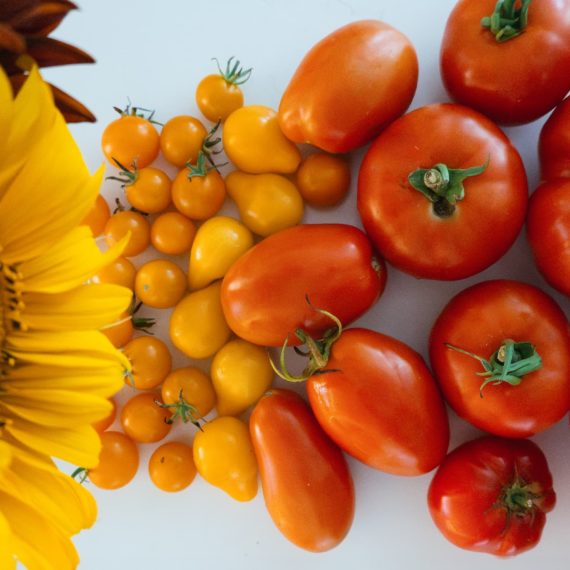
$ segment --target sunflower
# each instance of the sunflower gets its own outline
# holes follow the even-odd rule
[[[0,568],[15,568],[16,558],[32,570],[76,568],[78,558],[69,537],[94,523],[97,508],[88,492],[55,466],[52,457],[89,468],[97,464],[101,441],[91,424],[107,415],[112,407],[108,398],[120,389],[128,362],[98,330],[116,320],[131,302],[131,291],[120,286],[87,284],[90,277],[122,252],[124,242],[104,253],[99,250],[88,227],[79,225],[96,199],[104,171],[91,176],[61,114],[55,108],[50,89],[34,68],[15,99],[6,75],[0,73],[0,271]]]

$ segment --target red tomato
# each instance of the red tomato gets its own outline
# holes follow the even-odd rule
[[[567,97],[555,110],[545,123],[541,131],[539,139],[539,154],[542,180],[550,180],[559,177],[570,177],[570,97]]]
[[[343,450],[372,467],[397,475],[418,475],[430,471],[440,463],[446,454],[449,440],[449,430],[446,410],[436,383],[420,355],[398,340],[370,330],[356,328],[343,331],[338,340],[333,343],[329,359],[323,370],[334,371],[311,376],[306,385],[311,406],[322,428]],[[413,418],[413,422],[402,421],[402,418]]]
[[[358,185],[358,208],[365,228],[381,255],[399,269],[421,278],[452,280],[464,278],[478,273],[499,259],[512,245],[524,222],[528,191],[525,170],[518,152],[498,127],[482,115],[465,107],[452,104],[435,104],[418,109],[397,120],[380,135],[367,152],[360,169]],[[445,173],[449,174],[449,183],[445,182]]]
[[[568,238],[570,231],[570,178],[561,178],[544,183],[538,187],[532,195],[530,200],[527,221],[527,237],[531,246],[538,269],[550,285],[570,297],[570,242]]]
[[[402,33],[385,23],[373,20],[352,22],[335,31],[320,41],[307,53],[293,76],[282,97],[279,109],[279,121],[284,134],[294,142],[311,144],[332,153],[348,152],[370,141],[388,124],[405,112],[415,93],[418,75],[418,61],[413,45]]]
[[[535,443],[529,440],[510,440],[493,437],[483,437],[464,444],[449,454],[437,471],[430,485],[428,495],[429,510],[437,527],[450,542],[464,549],[502,556],[512,556],[531,549],[539,542],[546,519],[546,514],[555,507],[556,496],[552,486],[552,479],[545,456]]]
[[[250,430],[255,453],[257,457],[265,502],[270,515],[280,532],[289,540],[301,548],[315,552],[326,551],[338,545],[344,538],[351,527],[354,511],[354,491],[352,479],[345,459],[338,447],[326,436],[300,396],[288,390],[270,390],[258,403],[250,416]]]
[[[485,114],[501,124],[518,124],[530,122],[540,117],[556,106],[564,97],[570,88],[570,0],[533,0],[528,9],[528,22],[520,34],[508,39],[509,32],[502,32],[502,41],[497,41],[495,33],[481,24],[483,18],[492,16],[496,8],[503,4],[504,16],[510,19],[510,10],[516,12],[522,3],[514,0],[477,0],[459,0],[449,18],[445,29],[440,57],[442,79],[448,92],[453,99]],[[525,17],[516,20],[512,27],[516,28]],[[529,4],[530,0],[523,0],[522,4]]]
[[[520,282],[505,280],[495,280],[480,283],[462,291],[449,302],[435,323],[430,338],[430,356],[433,370],[449,403],[460,416],[482,430],[504,437],[527,437],[546,429],[562,418],[570,408],[570,336],[567,319],[554,300],[537,288]],[[509,346],[512,346],[512,360],[509,366]]]
[[[330,327],[330,319],[315,311],[307,302],[307,295],[314,307],[325,309],[338,317],[344,325],[361,316],[376,300],[384,289],[386,274],[383,262],[374,256],[370,243],[362,231],[352,226],[341,224],[315,224],[296,226],[279,232],[268,237],[246,252],[227,272],[223,281],[221,294],[222,306],[227,323],[238,336],[253,343],[268,346],[281,346],[288,335],[300,327],[315,337]]]

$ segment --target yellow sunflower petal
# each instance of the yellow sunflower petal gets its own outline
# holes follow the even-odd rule
[[[99,250],[88,227],[80,226],[69,233],[41,256],[23,263],[17,267],[22,277],[23,286],[25,291],[30,292],[56,293],[67,291],[80,285],[119,256],[128,242],[128,236],[104,253]]]
[[[71,330],[98,329],[107,324],[114,322],[128,307],[132,300],[132,291],[122,286],[106,284],[80,286],[70,291],[56,294],[34,293],[24,295],[23,300],[25,307],[21,319],[22,324],[31,329],[42,330]]]
[[[16,570],[16,562],[12,553],[12,533],[7,520],[2,513],[2,508],[0,505],[0,569],[5,570]]]
[[[57,457],[75,465],[80,465],[88,468],[97,466],[101,443],[97,433],[90,425],[84,425],[73,428],[54,428],[46,429],[40,425],[20,419],[13,421],[9,419],[4,427],[5,431],[24,445],[39,453],[43,453],[47,455]]]
[[[91,424],[107,416],[111,412],[112,406],[108,399],[96,396],[88,392],[64,390],[34,390],[30,389],[18,390],[9,385],[0,398],[0,410],[4,409],[5,417],[15,416],[48,427],[52,426],[59,427],[73,427],[85,424]]]
[[[12,533],[10,549],[22,563],[25,567],[35,570],[74,570],[79,562],[79,557],[70,539],[35,509],[0,490],[0,503],[4,516],[9,520]]]
[[[3,471],[7,469],[11,465],[12,457],[12,451],[11,446],[1,440],[0,441],[0,476]]]

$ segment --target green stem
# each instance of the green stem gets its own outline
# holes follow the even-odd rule
[[[528,23],[528,19],[529,7],[532,0],[521,0],[520,4],[515,0],[498,0],[492,15],[482,18],[481,22],[481,26],[489,30],[495,37],[496,41],[502,43],[520,35],[524,30]]]
[[[169,419],[165,420],[167,424],[173,424],[178,417],[185,423],[191,423],[201,430],[203,429],[198,419],[200,416],[198,409],[193,405],[186,401],[183,395],[183,390],[180,389],[178,401],[172,404],[166,404],[156,400],[154,401],[158,406],[169,410],[173,410],[172,415]]]
[[[240,65],[240,61],[231,56],[227,62],[225,71],[221,69],[221,67],[217,58],[212,58],[216,63],[220,74],[225,81],[229,84],[236,85],[240,85],[246,82],[250,78],[253,68],[243,69]]]

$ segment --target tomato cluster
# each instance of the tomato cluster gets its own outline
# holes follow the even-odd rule
[[[286,88],[277,111],[263,105],[245,106],[240,86],[252,74],[232,58],[224,70],[199,82],[195,102],[212,127],[190,114],[173,117],[158,130],[141,109],[129,108],[103,133],[103,152],[116,168],[131,209],[119,205],[114,214],[100,197],[85,222],[111,246],[129,237],[122,257],[93,277],[93,281],[118,283],[133,289],[133,309],[105,333],[132,361],[125,382],[138,392],[123,405],[119,418],[124,434],[108,430],[116,412],[101,426],[103,449],[99,466],[89,472],[92,482],[104,488],[118,488],[132,479],[139,463],[136,443],[157,443],[168,435],[175,421],[192,425],[192,444],[171,441],[156,448],[149,462],[150,477],[160,490],[181,491],[197,474],[235,499],[246,502],[256,496],[259,477],[268,511],[280,532],[298,547],[319,553],[337,546],[351,529],[356,492],[345,453],[376,470],[413,477],[435,471],[426,501],[434,522],[445,537],[462,548],[508,557],[535,547],[556,497],[546,457],[528,438],[551,427],[570,411],[570,329],[566,315],[549,295],[537,287],[506,279],[478,283],[453,297],[435,321],[429,340],[429,364],[412,348],[386,334],[349,325],[368,310],[384,292],[388,264],[420,279],[457,280],[478,274],[506,254],[525,224],[538,268],[553,287],[570,296],[570,100],[563,101],[570,84],[570,26],[557,10],[570,10],[570,2],[495,0],[459,1],[449,18],[441,48],[441,78],[455,102],[430,104],[405,114],[415,92],[419,66],[410,40],[386,23],[369,20],[347,24],[310,49]],[[344,199],[350,186],[350,169],[343,155],[370,142],[359,170],[357,205],[364,230],[344,224],[302,224],[305,206],[330,207]],[[522,158],[498,124],[518,124],[536,119],[558,105],[539,137],[543,182],[528,201],[528,184]],[[153,324],[137,313],[146,307],[169,311],[169,344],[189,362],[173,371],[170,348],[159,338],[132,334]],[[447,407],[488,435],[448,452],[450,434]],[[287,365],[288,346],[307,359],[304,372],[294,375]],[[284,386],[273,388],[274,373],[287,382],[305,382],[306,400]],[[163,256],[135,265],[129,259],[150,247]],[[553,49],[547,62],[531,57],[546,37]],[[159,157],[178,172],[172,177],[152,163]],[[238,217],[225,214],[228,198],[234,202]],[[304,158],[301,142],[319,149]],[[221,144],[233,171],[220,160]],[[209,375],[201,365],[210,358]]]

